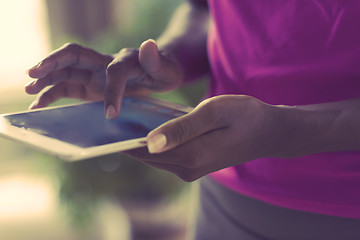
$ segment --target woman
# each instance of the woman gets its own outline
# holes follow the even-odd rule
[[[208,73],[211,77],[208,98],[199,104],[190,114],[169,122],[148,134],[148,148],[133,150],[129,154],[150,165],[173,172],[186,181],[192,181],[207,175],[201,182],[201,204],[195,239],[360,239],[360,92],[360,32],[355,24],[360,22],[360,2],[339,0],[242,1],[238,0],[210,1],[193,0],[181,5],[174,15],[163,35],[156,42],[152,40],[145,41],[138,49],[124,49],[112,56],[100,54],[92,50],[73,44],[67,45],[51,54],[39,64],[29,70],[29,76],[38,79],[26,85],[26,92],[37,95],[45,86],[55,85],[38,96],[32,107],[43,107],[61,97],[71,97],[89,100],[105,99],[106,118],[118,117],[124,92],[140,92],[144,89],[155,91],[168,91]]]

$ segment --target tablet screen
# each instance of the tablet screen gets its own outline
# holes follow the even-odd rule
[[[92,147],[136,138],[145,137],[153,129],[159,126],[167,121],[185,114],[185,112],[162,106],[142,99],[132,98],[124,98],[121,113],[119,118],[112,120],[107,120],[104,116],[104,102],[96,102],[58,108],[8,115],[4,117],[11,125],[31,131],[82,147]]]

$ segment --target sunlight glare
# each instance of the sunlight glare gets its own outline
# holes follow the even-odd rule
[[[0,16],[0,26],[1,30],[0,47],[0,78],[2,82],[1,88],[3,91],[5,87],[21,86],[29,80],[25,74],[26,69],[34,65],[48,52],[49,48],[47,33],[47,28],[45,19],[44,0],[13,0],[11,1],[2,1],[0,5],[2,12]]]
[[[39,179],[21,176],[10,176],[12,177],[0,178],[0,221],[8,221],[12,219],[31,219],[48,215],[52,210],[56,201],[54,189],[52,185],[43,179]]]

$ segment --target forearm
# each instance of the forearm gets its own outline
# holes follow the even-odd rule
[[[288,158],[323,152],[352,151],[360,151],[360,99],[353,99],[344,101],[311,105],[289,107],[283,106],[277,106],[281,120],[277,126],[281,136],[277,136],[276,139],[283,139],[276,141],[278,151],[275,155],[282,157]]]
[[[190,81],[208,73],[209,69],[206,46],[209,17],[208,11],[206,7],[186,2],[185,2],[177,9],[164,33],[158,38],[157,42],[160,50],[164,50],[173,56],[180,64],[184,72],[185,81]]]

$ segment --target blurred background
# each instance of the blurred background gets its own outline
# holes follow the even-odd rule
[[[92,239],[154,239],[161,240],[184,239],[191,223],[196,205],[196,183],[185,183],[172,174],[148,167],[121,154],[116,154],[74,163],[67,163],[5,139],[0,138],[0,240],[63,239],[73,240]],[[23,87],[29,80],[24,71],[37,63],[50,52],[68,42],[76,42],[104,53],[115,53],[123,47],[137,47],[145,40],[151,38],[156,39],[165,27],[169,18],[175,9],[183,0],[154,0],[150,1],[138,0],[0,0],[1,13],[0,18],[1,31],[0,46],[0,113],[24,111],[34,98],[25,94]],[[203,95],[206,84],[206,79],[197,83],[185,86],[179,90],[169,93],[155,94],[154,97],[192,106],[196,105]],[[57,105],[70,103],[75,100],[60,100]]]

